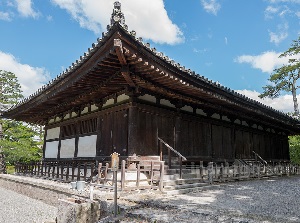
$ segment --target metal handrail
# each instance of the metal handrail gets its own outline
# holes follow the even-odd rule
[[[186,157],[185,157],[176,150],[173,148],[167,143],[159,137],[157,135],[158,140],[168,148],[168,165],[170,169],[171,167],[171,158],[170,151],[174,152],[178,157],[179,155],[180,161],[180,169],[179,171],[180,179],[182,179],[182,161],[186,161],[187,160]],[[160,143],[160,157],[162,161],[162,147]]]
[[[254,154],[256,158],[257,156],[260,160],[262,162],[266,165],[268,165],[267,161],[266,161],[254,151],[252,151]]]
[[[184,160],[182,161],[186,161],[187,160],[186,157],[185,157],[176,150],[173,148],[167,143],[159,137],[158,136],[158,140],[162,142],[166,147],[172,151],[181,158]]]

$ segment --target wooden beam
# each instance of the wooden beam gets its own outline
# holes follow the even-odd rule
[[[122,45],[122,41],[119,39],[114,39],[114,43],[115,51],[119,60],[122,65],[127,65],[127,62],[125,57],[123,53]]]

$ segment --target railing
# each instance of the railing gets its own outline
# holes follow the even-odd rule
[[[257,162],[258,160],[264,164],[267,165],[269,164],[258,154],[254,151],[252,151],[253,155],[254,153],[255,159]]]
[[[135,168],[128,168],[125,160],[121,160],[121,166],[120,171],[117,175],[117,184],[121,191],[124,191],[140,189],[158,189],[163,192],[164,165],[164,161],[149,161],[149,165],[137,163]],[[113,190],[113,185],[115,181],[113,178],[112,170],[109,168],[109,164],[102,165],[102,163],[99,163],[98,168],[98,174],[95,185],[101,188],[104,188],[109,190]]]
[[[163,153],[162,144],[164,144],[168,150],[168,165],[170,169],[171,167],[171,151],[176,154],[179,158],[180,170],[180,178],[182,178],[182,161],[186,161],[187,160],[186,157],[185,157],[176,150],[173,148],[167,143],[159,137],[158,138],[159,142],[160,146],[159,145],[160,151],[160,159],[162,162],[163,158]]]
[[[271,172],[272,172],[272,168],[269,166],[268,162],[264,160],[261,156],[254,151],[251,152],[253,153],[255,157],[255,161],[258,162],[259,162],[264,166],[265,172],[266,170],[267,169]]]
[[[15,164],[15,173],[19,175],[26,175],[61,181],[61,182],[84,181],[89,182],[100,188],[110,189],[114,181],[112,172],[109,163],[100,163],[96,167],[96,161],[57,161],[55,162],[41,162],[21,163]],[[144,164],[137,164],[135,168],[128,168],[125,160],[122,160],[118,173],[118,185],[122,191],[126,190],[147,189],[156,189],[163,190],[164,166],[164,161],[150,161]]]
[[[201,179],[203,181],[211,184],[214,182],[229,182],[237,180],[248,180],[256,178],[257,179],[264,177],[279,176],[277,177],[284,176],[296,175],[300,174],[300,169],[299,165],[293,165],[288,162],[277,162],[273,164],[275,165],[270,166],[271,170],[272,171],[266,172],[264,166],[260,162],[254,163],[250,166],[246,164],[240,164],[242,163],[235,164],[231,164],[231,165],[227,162],[223,163],[219,163],[209,162],[206,166],[202,160],[198,162],[192,162],[188,167],[190,171],[194,176],[193,178]]]
[[[96,174],[95,169],[96,165],[96,161],[57,161],[53,162],[42,162],[20,163],[15,164],[15,173],[42,177],[45,178],[59,180],[69,182],[76,180],[78,181],[83,180],[88,182],[92,180],[92,177]]]

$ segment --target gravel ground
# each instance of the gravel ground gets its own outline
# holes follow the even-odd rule
[[[174,196],[148,195],[140,195],[139,198],[135,195],[128,195],[126,200],[130,201],[134,201],[140,204],[141,206],[128,211],[122,222],[196,222],[238,222],[242,223],[269,222],[300,222],[300,176],[295,177],[275,178],[259,180],[229,183],[220,185],[218,189],[195,192],[187,194]]]
[[[0,187],[0,223],[35,223],[50,222],[54,222],[57,214],[57,208],[46,204],[42,202],[28,197],[6,189]]]
[[[109,216],[101,220],[102,223],[116,221],[126,223],[145,223],[149,222],[164,223],[196,223],[200,222],[215,223],[254,223],[258,222],[271,223],[289,223],[300,222],[300,176],[290,176],[292,177],[273,178],[249,181],[245,181],[226,183],[215,186],[214,189],[201,191],[180,195],[170,195],[162,194],[152,191],[128,192],[120,193],[118,203],[123,210],[116,220],[110,216],[111,210],[108,212]],[[57,214],[57,208],[39,201],[0,187],[0,223],[30,223],[53,222]],[[51,182],[51,184],[62,187],[61,183]],[[111,204],[111,198],[106,201]],[[99,198],[104,196],[100,193]],[[36,182],[41,180],[33,179]],[[68,189],[69,185],[64,185]]]

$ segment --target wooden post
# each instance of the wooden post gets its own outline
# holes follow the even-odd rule
[[[72,165],[72,181],[74,181],[75,175],[75,164],[73,160]]]
[[[122,160],[121,165],[121,190],[123,191],[125,187],[125,175],[126,161],[124,160]]]
[[[239,181],[241,178],[241,166],[239,163],[237,167],[237,173]]]
[[[15,166],[15,173],[18,173],[18,165],[20,164],[16,163]]]
[[[30,166],[29,164],[30,171],[30,175],[33,175],[34,173],[34,162],[31,162]]]
[[[209,162],[208,165],[208,180],[209,184],[212,184],[213,182],[213,162]]]
[[[215,171],[214,175],[215,177],[213,178],[217,179],[219,178],[218,175],[218,170],[217,163],[215,163],[215,169],[214,167]]]
[[[94,173],[95,165],[93,161],[91,164],[91,172],[90,179],[91,179],[90,181],[92,184],[93,180]]]
[[[102,163],[99,163],[98,166],[98,171],[97,184],[100,184],[101,177],[101,173]]]
[[[84,181],[86,181],[87,173],[87,162],[85,162],[84,165]]]
[[[159,142],[160,156],[160,161],[163,161],[163,154],[162,143],[160,140]]]
[[[229,176],[229,163],[227,162],[225,162],[225,171],[226,177],[228,180]]]
[[[169,148],[168,150],[168,164],[170,170],[171,168],[171,152]]]
[[[60,164],[61,170],[61,180],[63,180],[64,174],[64,162],[61,162],[61,166]]]
[[[138,163],[137,166],[137,178],[136,185],[137,189],[139,189],[140,181],[140,163]],[[152,187],[152,172],[150,172],[151,176],[150,174],[151,185],[151,189]],[[152,166],[152,161],[151,164]]]
[[[203,161],[200,161],[200,168],[199,166],[200,170],[200,178],[203,179]]]
[[[55,162],[56,166],[56,179],[60,178],[59,177],[59,162]]]
[[[182,157],[180,157],[180,179],[182,179]]]
[[[36,175],[36,162],[33,162],[32,165],[32,175]]]
[[[258,179],[260,179],[261,171],[261,164],[259,162],[257,166],[258,172],[257,170],[258,174]]]
[[[220,181],[223,182],[224,182],[224,165],[225,164],[221,163],[220,172]]]
[[[39,176],[40,174],[40,162],[36,162],[36,174],[34,175]]]
[[[80,168],[81,166],[80,161],[78,161],[77,166],[77,181],[80,181],[80,174],[81,176],[80,172]]]
[[[107,181],[107,177],[109,165],[110,164],[106,163],[104,175],[104,185]]]
[[[164,176],[164,164],[165,166],[164,161],[161,161],[160,164],[160,180],[159,185],[159,189],[162,193],[164,187],[163,183],[164,179],[163,180]]]
[[[52,178],[54,178],[55,174],[55,162],[53,162],[52,165]]]
[[[67,166],[66,169],[67,167],[66,174],[66,180],[68,183],[69,179],[69,174],[70,162],[67,162]]]
[[[195,162],[191,162],[191,169],[195,169]]]
[[[153,169],[154,165],[153,167],[153,161],[151,161],[150,170],[150,185],[152,190],[153,184],[153,178],[154,172],[153,174]]]
[[[46,170],[48,166],[48,170],[47,170],[48,174],[48,178],[50,178],[50,163],[45,163],[45,169],[46,167]]]

